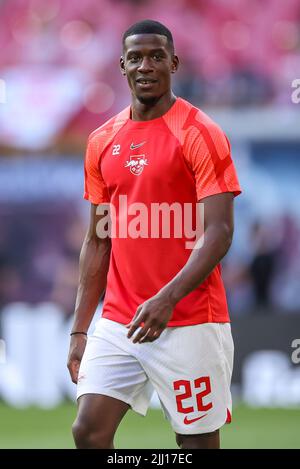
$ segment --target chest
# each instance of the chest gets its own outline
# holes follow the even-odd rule
[[[134,192],[140,194],[151,191],[152,195],[155,195],[155,191],[161,193],[162,190],[171,192],[176,191],[186,177],[191,183],[192,177],[183,157],[181,145],[175,137],[163,127],[150,127],[144,127],[132,129],[126,127],[119,132],[105,150],[101,159],[101,172],[105,183],[111,196],[116,193],[121,193],[128,194]]]

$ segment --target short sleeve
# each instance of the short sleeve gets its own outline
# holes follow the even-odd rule
[[[231,154],[229,141],[223,131],[212,121],[208,123],[191,127],[186,135],[184,146],[184,155],[194,175],[196,185],[197,199],[200,200],[208,196],[226,192],[231,192],[236,196],[241,193],[241,190]]]
[[[108,191],[102,176],[99,165],[100,152],[96,143],[94,139],[89,138],[87,146],[84,164],[84,198],[94,204],[109,203],[109,196]]]

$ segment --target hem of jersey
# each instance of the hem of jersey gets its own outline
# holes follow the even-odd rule
[[[172,427],[173,431],[179,434],[186,435],[194,435],[198,434],[211,433],[219,429],[227,423],[227,414],[224,419],[221,420],[221,423],[212,425],[208,427],[202,427],[198,429],[191,429],[189,430],[186,426],[184,427],[180,427],[176,425],[172,425],[172,422],[170,422]]]
[[[104,199],[99,199],[101,200],[96,199],[88,194],[87,192],[84,192],[83,197],[84,199],[89,201],[94,204],[98,205],[104,203],[109,203],[109,201]]]
[[[187,321],[170,321],[167,325],[167,327],[172,327],[189,326],[202,324],[213,323],[230,323],[231,321],[229,317],[225,318],[215,319],[211,321],[207,321],[206,319],[201,320]],[[123,321],[121,320],[108,313],[102,313],[102,317],[111,320],[120,324],[127,325],[130,321],[131,320]]]
[[[143,416],[147,416],[146,415],[148,408],[143,409],[138,406],[137,406],[130,401],[130,399],[124,398],[124,396],[116,391],[109,390],[105,389],[101,389],[90,386],[87,386],[85,389],[84,387],[78,391],[76,398],[78,400],[82,395],[89,394],[99,394],[115,398],[129,405],[133,411]]]

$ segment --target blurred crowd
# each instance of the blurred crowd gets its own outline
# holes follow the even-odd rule
[[[66,201],[58,202],[52,201],[47,205],[51,207],[48,211],[45,202],[41,201],[40,203],[0,205],[0,216],[2,221],[0,229],[0,307],[15,301],[21,301],[35,304],[45,301],[52,301],[62,307],[63,311],[68,315],[73,312],[78,276],[78,267],[79,253],[85,232],[86,224],[76,207],[70,210],[71,203]]]
[[[59,130],[65,137],[71,133],[73,138],[94,128],[128,103],[127,85],[118,70],[118,60],[121,53],[121,40],[123,32],[135,21],[146,18],[157,19],[166,24],[173,33],[177,52],[181,61],[181,67],[175,78],[175,91],[198,105],[211,106],[244,106],[276,104],[290,104],[291,82],[297,77],[300,66],[300,5],[298,0],[164,0],[77,0],[0,0],[1,25],[0,34],[0,78],[15,80],[18,88],[26,89],[26,80],[34,84],[34,91],[29,89],[30,101],[40,107],[54,106],[55,96],[62,105],[57,112],[62,121]],[[59,95],[57,89],[64,87],[63,96]],[[4,140],[8,138],[9,129],[5,131]],[[54,115],[49,114],[48,122]],[[42,82],[44,88],[39,91]]]
[[[249,229],[247,242],[249,251],[246,259],[241,259],[238,255],[225,258],[223,262],[223,277],[227,290],[227,294],[230,308],[232,315],[283,313],[299,314],[300,308],[299,290],[300,286],[300,266],[299,262],[300,256],[300,226],[299,219],[283,213],[275,222],[262,222],[258,220],[253,222]],[[236,226],[240,220],[236,218]],[[240,230],[237,225],[236,231]]]

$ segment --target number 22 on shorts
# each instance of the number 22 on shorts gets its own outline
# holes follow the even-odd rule
[[[173,382],[173,387],[175,391],[180,391],[183,389],[184,392],[176,395],[177,410],[180,413],[188,414],[196,411],[203,412],[210,410],[213,406],[212,402],[209,402],[206,404],[203,403],[203,399],[211,393],[211,385],[209,376],[203,376],[192,381],[186,380],[178,380]],[[192,397],[194,391],[196,399],[197,405],[197,409],[192,406],[184,407],[183,402],[185,400]],[[197,392],[199,388],[204,388],[199,392]]]

